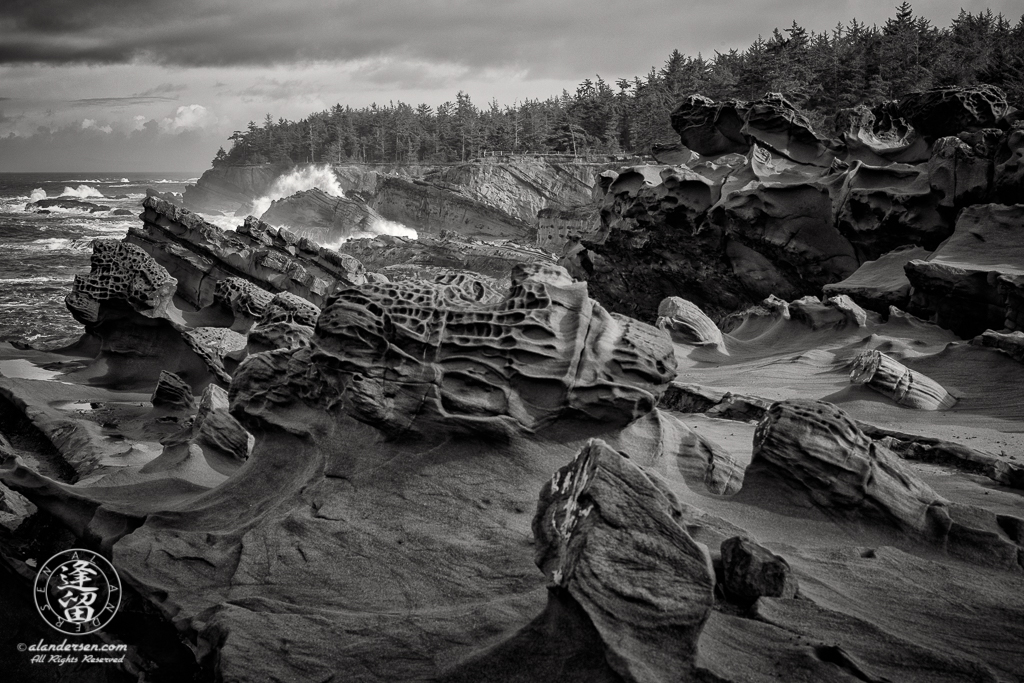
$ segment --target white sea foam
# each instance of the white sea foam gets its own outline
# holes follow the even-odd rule
[[[269,208],[273,201],[290,196],[298,192],[317,188],[330,195],[340,197],[344,196],[344,192],[332,170],[329,165],[308,165],[296,168],[286,174],[280,176],[275,180],[266,194],[255,201],[252,208],[251,214],[257,217],[261,216]]]
[[[45,190],[41,188],[36,188],[30,193],[29,198],[29,202],[35,202],[46,198],[47,194]]]
[[[6,285],[39,283],[52,282],[65,282],[69,279],[66,277],[34,276],[30,277],[10,278],[0,278],[0,286]]]
[[[104,196],[100,191],[93,187],[84,184],[79,186],[75,189],[66,185],[60,197],[92,198],[103,198]]]
[[[92,238],[45,238],[35,240],[28,244],[28,249],[33,250],[60,251],[87,251],[91,249],[93,240]]]
[[[325,247],[336,250],[343,244],[352,239],[371,238],[383,235],[387,235],[406,238],[417,239],[418,235],[417,231],[401,223],[384,219],[379,219],[373,223],[368,231],[360,231],[346,237],[324,244]]]

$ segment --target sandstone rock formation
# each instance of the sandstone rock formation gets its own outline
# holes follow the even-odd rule
[[[183,198],[183,206],[193,211],[235,213],[246,212],[254,200],[264,195],[276,178],[287,169],[280,165],[267,165],[255,166],[224,166],[212,168],[204,172],[196,185],[187,185]]]
[[[796,596],[798,589],[798,582],[786,560],[753,541],[740,537],[732,537],[721,544],[721,557],[723,572],[723,588],[729,599],[744,605],[750,605],[762,597],[791,598]]]
[[[825,285],[822,290],[826,296],[845,295],[864,308],[883,314],[888,314],[889,308],[893,306],[900,309],[907,309],[910,300],[911,286],[905,272],[904,267],[908,262],[927,258],[930,253],[923,248],[908,245],[893,250],[873,261],[866,261],[851,275],[841,282]]]
[[[370,206],[387,219],[399,222],[423,234],[438,235],[445,229],[454,229],[464,236],[479,239],[509,239],[532,244],[536,239],[535,229],[530,222],[514,216],[503,210],[480,202],[462,191],[459,186],[437,183],[419,179],[408,179],[395,176],[389,176],[382,179]]]
[[[958,217],[954,234],[926,259],[909,261],[904,268],[914,289],[909,306],[910,311],[928,318],[966,337],[972,337],[988,329],[1014,331],[1024,324],[1021,305],[1024,280],[1024,258],[1019,237],[1024,220],[1024,205],[985,204],[968,207]]]
[[[349,240],[338,247],[338,252],[354,257],[369,271],[384,275],[390,280],[413,279],[432,279],[435,273],[431,269],[442,269],[446,271],[467,271],[492,278],[506,284],[512,269],[516,264],[537,262],[551,264],[555,261],[551,255],[540,249],[507,241],[488,242],[466,238],[456,232],[445,230],[437,237],[426,235],[413,239],[383,235],[374,237]]]
[[[899,114],[908,120],[921,134],[935,138],[956,135],[962,131],[970,131],[994,127],[997,121],[1008,110],[1005,94],[996,87],[985,85],[970,87],[943,87],[904,96],[899,103]]]
[[[745,479],[745,491],[786,488],[826,514],[841,518],[870,520],[874,523],[891,525],[912,537],[981,563],[1013,569],[1024,568],[1024,555],[1018,542],[1010,538],[994,514],[947,502],[901,464],[896,455],[864,434],[846,413],[829,403],[803,400],[789,400],[774,404],[759,424],[755,433],[753,458]]]
[[[154,406],[167,408],[175,410],[188,410],[195,407],[194,397],[190,386],[177,375],[166,371],[161,371],[156,388],[151,399]]]
[[[561,268],[535,264],[515,267],[510,291],[504,297],[477,279],[463,274],[432,283],[368,284],[338,292],[318,318],[313,348],[291,355],[280,353],[250,357],[240,368],[232,385],[232,404],[254,416],[264,416],[269,406],[298,395],[324,408],[338,406],[387,434],[437,438],[457,432],[505,435],[538,429],[565,415],[576,415],[622,425],[653,408],[674,371],[674,358],[668,338],[649,326],[611,314],[587,297],[586,286],[572,281]],[[293,387],[283,395],[281,385]]]
[[[608,665],[625,680],[638,682],[679,680],[691,666],[699,634],[711,610],[714,576],[707,548],[695,542],[678,522],[682,514],[677,500],[666,486],[599,440],[590,443],[569,465],[559,470],[542,492],[532,527],[537,541],[536,562],[555,587],[565,590],[590,618],[603,644]]]
[[[356,260],[282,230],[277,230],[250,217],[235,232],[226,232],[206,222],[195,214],[150,196],[144,201],[143,229],[131,228],[127,240],[144,248],[179,280],[178,295],[194,308],[203,308],[213,303],[217,282],[229,276],[239,277],[273,293],[284,291],[292,292],[318,305],[322,304],[331,293],[340,287],[364,282],[364,269]]]
[[[679,297],[668,297],[659,305],[657,325],[660,329],[667,330],[676,343],[699,345],[722,346],[723,342],[721,330],[694,304]]]
[[[876,350],[862,353],[855,361],[849,377],[854,384],[863,384],[888,397],[898,404],[921,410],[944,410],[953,406],[956,401],[944,388],[933,380],[918,372],[912,370],[885,354]]]
[[[305,238],[322,245],[336,243],[343,239],[370,232],[383,218],[364,203],[347,197],[334,197],[317,188],[313,188],[274,202],[259,218],[263,222],[281,228],[287,228],[289,232],[300,238]]]

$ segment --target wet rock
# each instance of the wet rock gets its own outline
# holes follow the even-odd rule
[[[570,464],[558,471],[542,492],[533,524],[537,563],[553,585],[566,591],[582,608],[600,635],[608,664],[626,681],[656,681],[677,679],[691,667],[699,634],[711,610],[714,577],[707,548],[695,542],[678,522],[682,514],[675,496],[627,457],[595,439]]]
[[[732,537],[721,544],[721,556],[723,571],[723,589],[730,600],[743,605],[750,605],[761,597],[794,598],[798,591],[798,582],[786,560],[753,541],[742,537]]]
[[[285,166],[268,164],[257,166],[221,166],[209,169],[203,173],[196,185],[186,186],[181,205],[193,211],[235,213],[242,213],[248,210],[254,200],[264,195],[279,175],[287,171]]]
[[[355,258],[319,246],[307,240],[276,229],[250,217],[235,231],[224,231],[190,212],[154,197],[144,200],[143,229],[131,228],[125,242],[141,246],[178,279],[178,295],[196,308],[205,308],[214,302],[217,282],[229,277],[240,277],[271,293],[289,291],[319,305],[336,289],[365,281],[365,271]]]
[[[347,197],[331,196],[316,187],[273,202],[259,218],[262,222],[279,227],[286,227],[289,232],[299,237],[304,237],[322,245],[336,243],[344,239],[373,232],[384,219],[375,211],[364,203]]]
[[[439,235],[444,229],[454,229],[464,236],[480,239],[509,239],[526,243],[535,242],[536,236],[533,226],[527,221],[461,192],[459,188],[418,179],[410,179],[388,176],[380,181],[377,192],[370,206],[387,219],[398,222],[422,234]]]
[[[154,406],[168,408],[174,410],[191,410],[196,406],[191,386],[176,374],[162,371],[151,400]]]
[[[901,405],[922,410],[945,410],[956,404],[956,399],[935,381],[920,373],[910,369],[889,356],[876,350],[861,353],[855,360],[850,376],[851,382],[855,384],[863,384]]]
[[[997,121],[1007,110],[1006,95],[997,87],[983,84],[969,87],[942,87],[903,96],[899,102],[899,113],[911,123],[918,132],[932,138],[954,136],[963,131],[994,127]]]

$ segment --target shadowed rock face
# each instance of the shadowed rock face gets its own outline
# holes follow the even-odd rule
[[[510,292],[503,297],[479,280],[462,274],[432,283],[372,284],[341,291],[320,314],[311,348],[292,355],[277,352],[248,359],[239,369],[232,387],[233,407],[252,415],[263,415],[264,405],[304,397],[322,407],[342,410],[390,435],[439,438],[456,430],[506,435],[537,429],[566,414],[622,425],[653,408],[676,368],[669,338],[652,327],[610,314],[587,296],[586,285],[573,282],[562,269],[545,265],[516,266]]]
[[[995,127],[997,121],[1007,110],[1006,98],[1001,90],[993,86],[981,85],[970,87],[956,87],[938,88],[905,96],[900,100],[899,111],[921,134],[934,138],[955,135],[961,131]]]
[[[139,383],[152,387],[164,370],[176,373],[196,387],[205,386],[211,379],[230,381],[221,361],[223,354],[205,335],[187,329],[181,311],[173,304],[178,282],[168,272],[143,250],[134,245],[112,240],[96,240],[93,244],[92,270],[88,276],[77,276],[72,291],[65,299],[66,306],[74,318],[85,326],[84,346],[92,347],[96,357],[107,360],[106,381],[129,385]]]
[[[558,471],[542,491],[533,523],[537,564],[555,587],[564,588],[590,618],[603,644],[608,665],[627,681],[650,682],[681,679],[691,667],[698,638],[713,603],[714,576],[707,548],[695,542],[681,525],[682,510],[674,495],[655,476],[649,475],[627,457],[595,439],[571,463]]]
[[[1021,240],[1024,223],[1024,205],[985,204],[968,207],[958,215],[955,233],[926,259],[908,261],[905,267],[906,275],[914,288],[909,307],[910,312],[926,317],[964,337],[972,337],[988,329],[1012,331],[1024,327],[1024,251]]]

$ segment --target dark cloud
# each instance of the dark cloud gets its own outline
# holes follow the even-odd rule
[[[893,15],[895,0],[852,0],[842,3],[812,3],[805,0],[593,0],[585,4],[568,0],[386,0],[279,0],[273,3],[227,0],[1,0],[0,5],[0,63],[125,63],[141,60],[176,66],[266,65],[320,60],[339,61],[387,58],[478,70],[495,67],[519,69],[531,76],[562,76],[583,73],[635,73],[661,61],[674,46],[688,53],[746,46],[760,33],[766,35],[796,19],[807,28],[824,30],[855,17],[873,24]],[[960,0],[936,0],[916,3],[917,12],[944,24],[958,12]],[[384,69],[368,74],[383,83],[404,84],[417,78],[416,72],[390,74]],[[990,0],[990,8],[1012,15],[1019,12],[1019,0]],[[435,71],[418,75],[427,80],[438,77]]]

